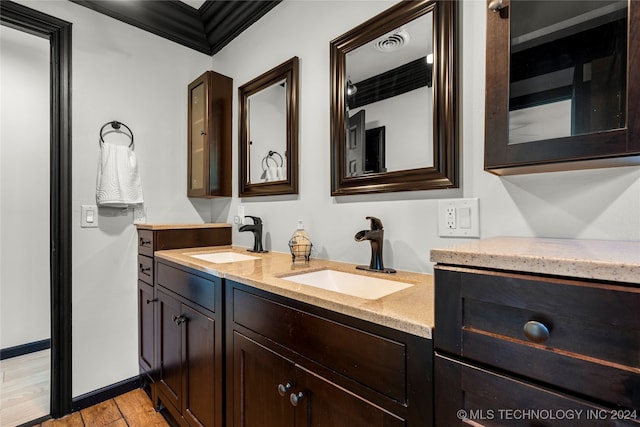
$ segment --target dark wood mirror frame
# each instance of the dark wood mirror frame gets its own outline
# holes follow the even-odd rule
[[[298,143],[299,115],[298,111],[299,73],[299,57],[294,57],[254,79],[239,88],[239,106],[240,110],[239,125],[239,158],[240,166],[239,197],[294,194],[298,194]],[[250,96],[273,85],[286,79],[286,119],[287,123],[286,136],[286,144],[287,176],[286,180],[261,183],[250,183],[248,163],[249,157],[249,131],[248,100]]]
[[[510,31],[509,25],[510,0],[503,0],[498,13],[492,11],[487,8],[487,31],[485,122],[485,150],[484,163],[486,171],[498,175],[509,175],[635,165],[640,164],[640,64],[640,57],[637,53],[640,48],[640,2],[629,0],[628,19],[627,72],[627,122],[625,127],[616,129],[517,144],[509,144]]]
[[[458,188],[458,154],[457,67],[457,38],[458,6],[456,1],[421,0],[417,1],[403,1],[369,20],[334,40],[330,43],[331,89],[331,196],[453,188]],[[433,12],[434,69],[433,74],[434,103],[433,124],[433,166],[399,171],[375,173],[354,177],[347,177],[345,171],[346,123],[345,119],[346,55],[357,48],[429,12]],[[387,141],[388,146],[395,141]]]

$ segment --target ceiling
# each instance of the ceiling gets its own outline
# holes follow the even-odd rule
[[[209,55],[215,54],[246,29],[277,5],[281,0],[174,0],[158,0],[154,1],[136,0],[68,0],[173,41],[187,47]]]

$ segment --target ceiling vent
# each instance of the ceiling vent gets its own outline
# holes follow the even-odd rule
[[[385,52],[393,52],[399,50],[404,46],[410,41],[410,34],[405,30],[403,29],[396,32],[386,35],[378,40],[374,42],[374,46],[378,51]]]

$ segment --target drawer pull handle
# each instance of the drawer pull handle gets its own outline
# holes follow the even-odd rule
[[[289,383],[285,384],[287,385],[279,384],[277,385],[277,389],[279,394],[281,397],[285,397],[286,393],[292,388],[292,385]]]
[[[540,322],[531,320],[527,322],[524,326],[524,335],[531,341],[535,343],[543,343],[548,339],[550,334],[547,326]]]
[[[301,392],[297,393],[291,393],[290,398],[290,403],[294,406],[298,406],[299,402],[304,398],[304,394]]]
[[[151,242],[151,240],[146,240],[142,238],[140,238],[140,246],[150,246]]]
[[[151,269],[151,267],[144,267],[143,264],[140,264],[140,272],[143,273],[149,272]]]
[[[149,303],[157,302],[158,299],[156,298],[152,299],[146,299],[146,304],[151,304]]]
[[[187,320],[186,316],[183,315],[179,316],[175,316],[175,314],[172,318],[173,321],[178,325],[182,324],[183,323]]]

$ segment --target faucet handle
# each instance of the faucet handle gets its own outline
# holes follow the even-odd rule
[[[371,230],[383,230],[383,226],[381,220],[375,217],[369,216],[367,216],[366,219],[371,221]]]
[[[245,218],[251,218],[253,221],[254,225],[262,224],[262,219],[260,217],[248,215],[245,215]]]

